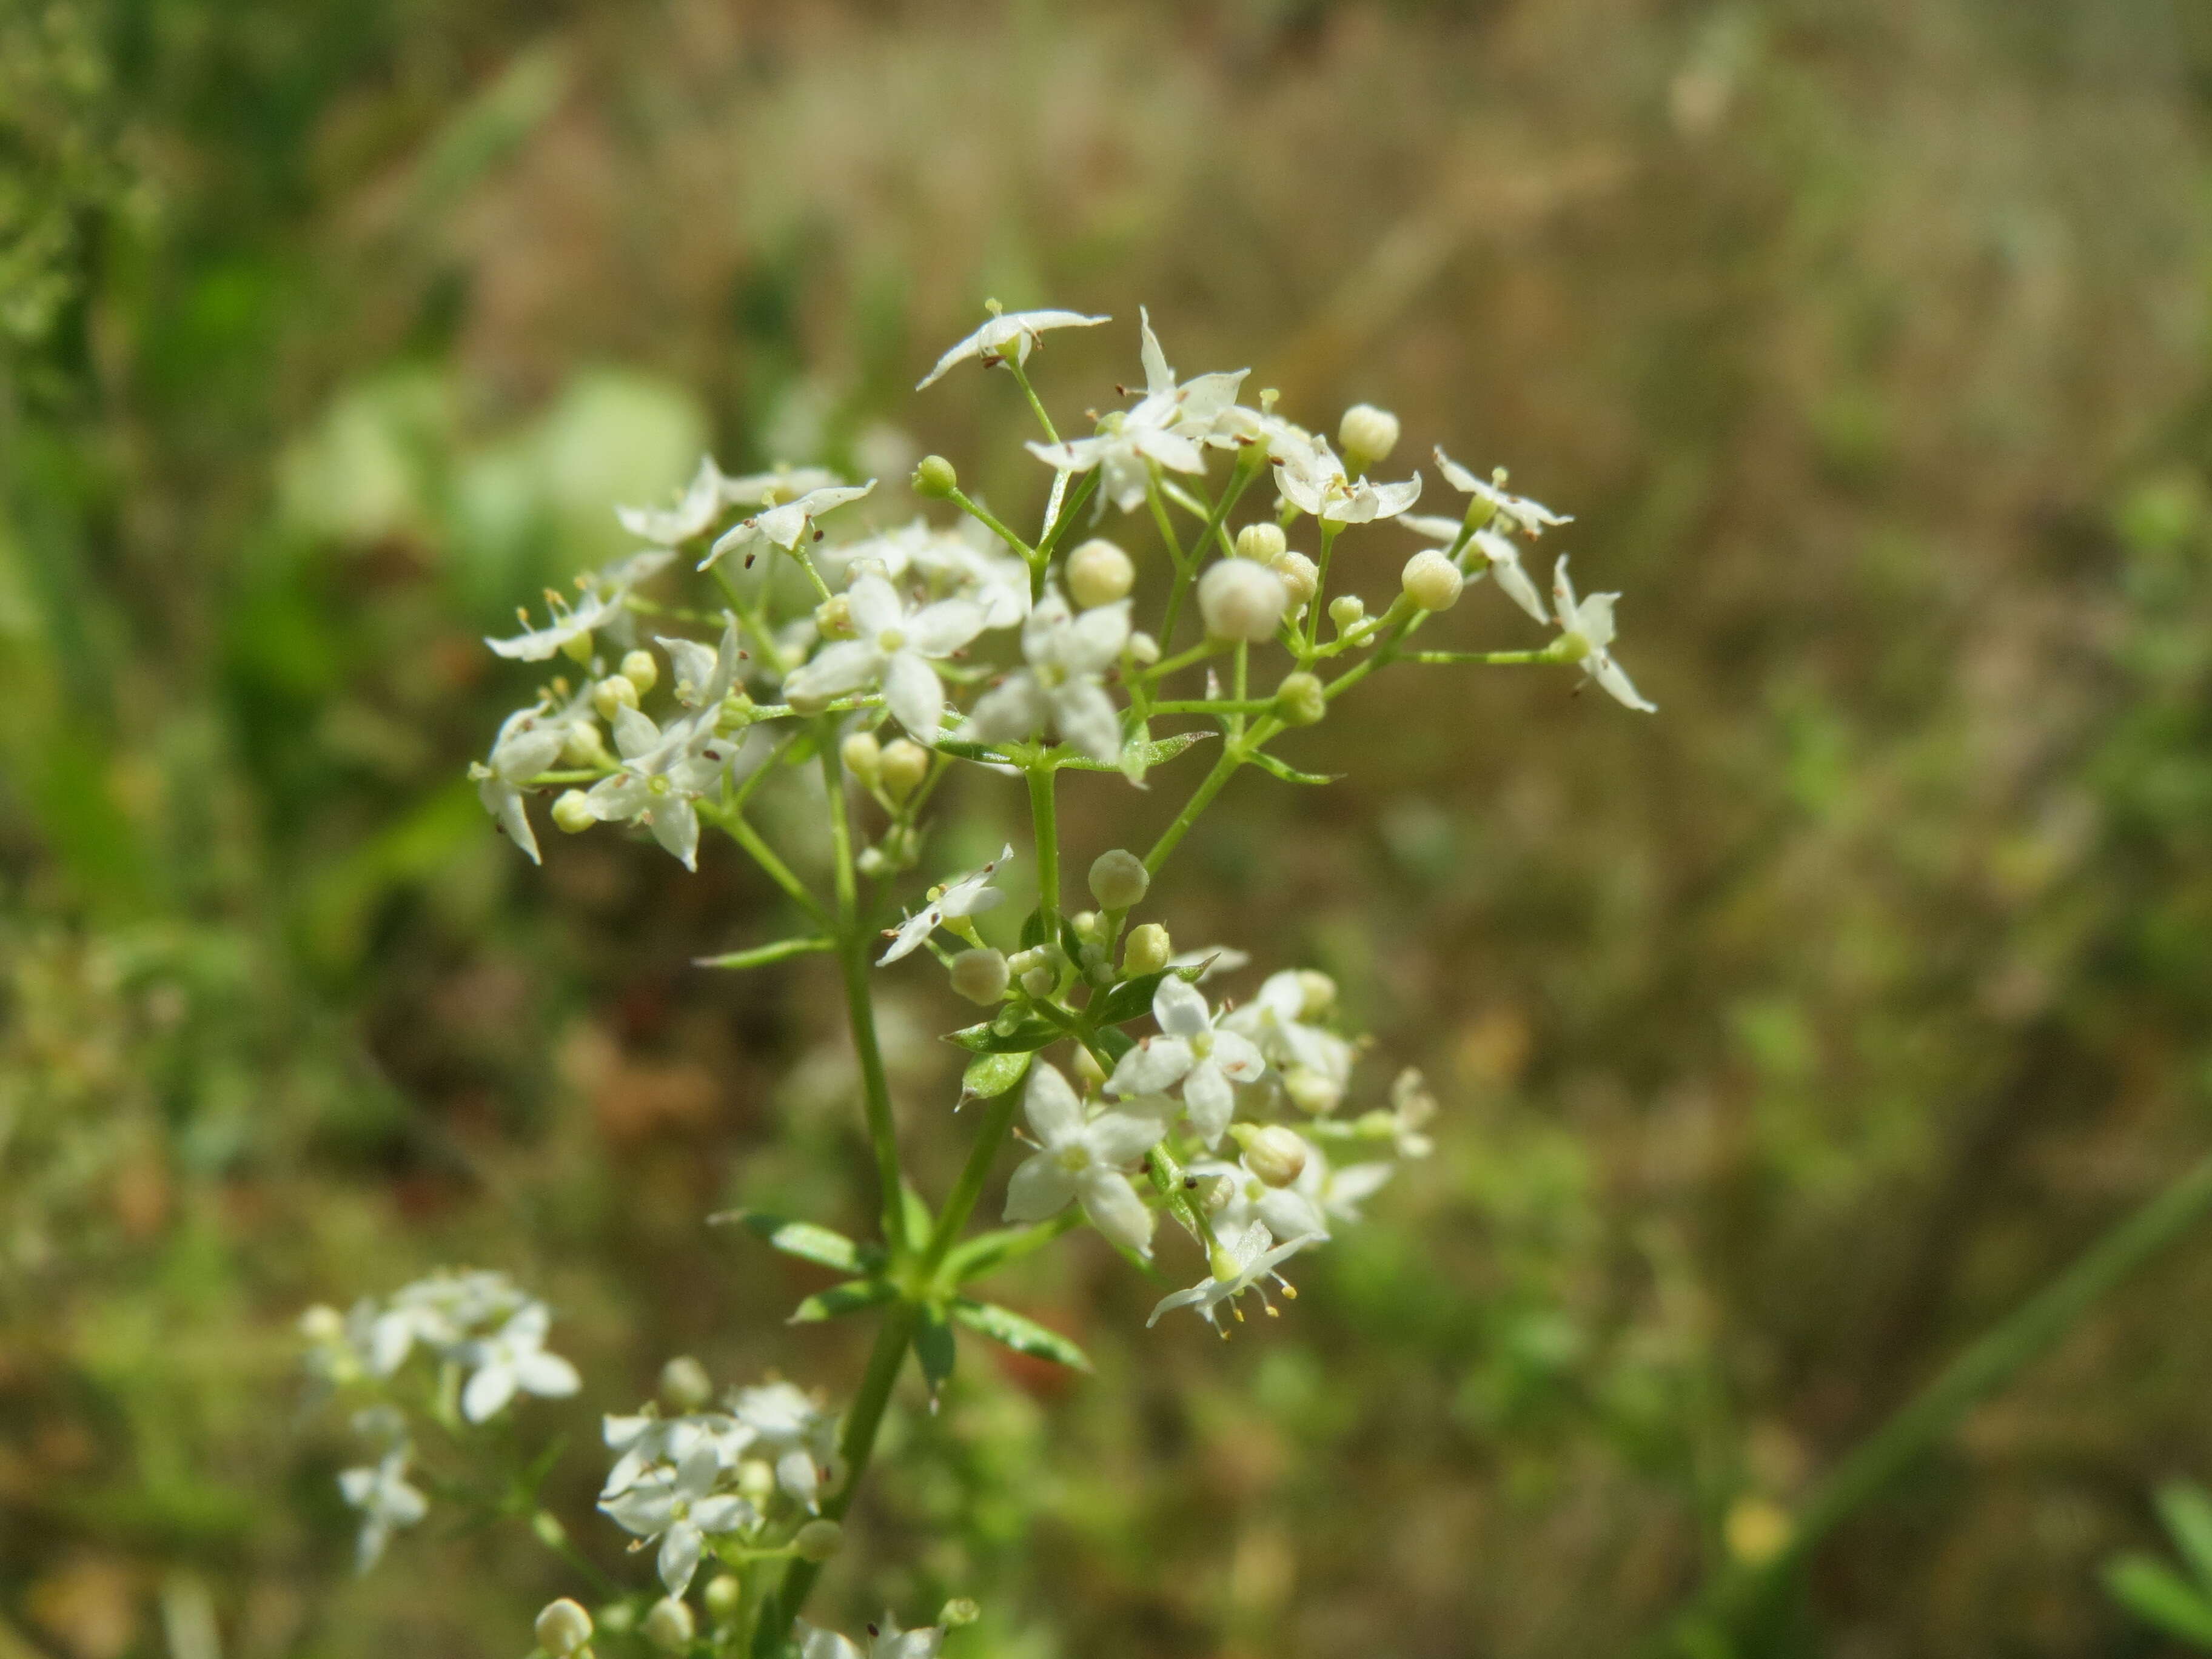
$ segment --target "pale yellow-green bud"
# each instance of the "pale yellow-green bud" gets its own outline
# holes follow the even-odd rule
[[[951,462],[941,455],[932,454],[923,458],[915,469],[912,477],[912,487],[915,494],[926,499],[947,499],[958,489],[957,473]]]
[[[593,704],[601,719],[612,722],[619,708],[638,708],[640,700],[636,686],[626,677],[617,674],[603,678],[594,686],[592,696]]]
[[[1218,1213],[1227,1206],[1235,1195],[1237,1182],[1228,1176],[1216,1175],[1200,1178],[1198,1191],[1198,1199],[1202,1208],[1209,1214]]]
[[[763,1459],[747,1458],[739,1462],[736,1473],[738,1493],[757,1508],[768,1502],[778,1490],[775,1468]]]
[[[1231,1133],[1243,1149],[1245,1166],[1261,1182],[1275,1188],[1287,1187],[1296,1182],[1305,1168],[1310,1152],[1304,1140],[1292,1130],[1279,1125],[1257,1127],[1242,1123],[1231,1125]]]
[[[1270,564],[1286,550],[1287,542],[1285,532],[1276,523],[1262,521],[1247,526],[1238,532],[1235,541],[1237,556],[1263,564]]]
[[[1224,1246],[1217,1245],[1208,1251],[1208,1270],[1211,1276],[1218,1280],[1232,1280],[1237,1277],[1240,1268],[1235,1258]]]
[[[1161,652],[1157,640],[1148,633],[1140,630],[1132,632],[1128,639],[1127,647],[1129,656],[1139,666],[1149,666],[1159,661]]]
[[[854,636],[855,628],[852,618],[848,599],[844,595],[836,595],[823,601],[817,606],[813,614],[817,629],[824,640],[848,639]]]
[[[1079,1045],[1074,1051],[1071,1067],[1079,1086],[1086,1091],[1094,1091],[1103,1085],[1107,1075],[1097,1059],[1087,1048]]]
[[[948,1601],[939,1613],[938,1625],[948,1630],[960,1628],[974,1623],[980,1619],[981,1611],[978,1603],[971,1598],[962,1597]]]
[[[627,1633],[635,1627],[637,1621],[637,1612],[632,1604],[623,1601],[614,1601],[601,1605],[595,1616],[599,1630],[612,1633]],[[576,1659],[590,1659],[591,1649],[579,1650]]]
[[[686,1413],[697,1409],[713,1395],[713,1386],[710,1376],[699,1360],[690,1355],[680,1355],[667,1360],[659,1375],[659,1391],[663,1399],[678,1413]]]
[[[316,1304],[305,1310],[300,1317],[298,1328],[302,1337],[311,1343],[319,1345],[336,1343],[343,1339],[345,1328],[343,1317],[336,1309],[325,1304]]]
[[[1302,606],[1310,602],[1317,588],[1319,575],[1317,566],[1312,559],[1295,550],[1285,550],[1273,556],[1267,564],[1283,582],[1293,606]]]
[[[1134,584],[1134,566],[1127,555],[1117,544],[1103,538],[1092,538],[1078,546],[1068,556],[1064,574],[1069,594],[1079,608],[1087,609],[1112,603],[1127,596]]]
[[[1199,607],[1208,634],[1219,639],[1257,643],[1270,639],[1288,608],[1291,596],[1282,579],[1264,564],[1240,557],[1219,560],[1207,568],[1198,582]]]
[[[1005,994],[1012,978],[1006,957],[994,948],[965,950],[954,957],[948,969],[952,987],[957,994],[981,1006],[999,1001]]]
[[[1318,970],[1308,969],[1297,970],[1297,978],[1304,997],[1300,1017],[1307,1022],[1326,1018],[1334,1009],[1337,1001],[1338,988],[1331,976]]]
[[[1029,969],[1021,975],[1021,983],[1024,990],[1033,998],[1043,998],[1051,994],[1057,982],[1058,975],[1054,968],[1041,964]]]
[[[582,1648],[593,1634],[593,1623],[590,1614],[580,1603],[564,1597],[547,1604],[537,1616],[533,1631],[540,1647],[556,1659],[567,1659]]]
[[[1142,860],[1127,849],[1115,848],[1100,854],[1089,869],[1088,885],[1098,904],[1106,910],[1127,910],[1142,901],[1148,890],[1151,877]]]
[[[1358,625],[1366,616],[1364,602],[1358,595],[1344,594],[1332,600],[1328,606],[1328,616],[1340,634]]]
[[[696,1619],[689,1605],[673,1596],[664,1596],[647,1611],[642,1628],[648,1643],[665,1652],[678,1652],[689,1644],[696,1635]]]
[[[816,1518],[801,1526],[793,1538],[793,1548],[801,1559],[818,1564],[829,1560],[842,1549],[844,1539],[843,1530],[839,1522],[825,1518]]]
[[[1368,465],[1382,460],[1395,449],[1401,434],[1401,424],[1395,415],[1370,404],[1359,404],[1347,410],[1340,420],[1338,436],[1346,455],[1346,471],[1356,476]]]
[[[718,1621],[726,1622],[735,1615],[743,1602],[743,1587],[741,1580],[732,1573],[720,1573],[709,1581],[702,1593],[702,1601],[709,1614]]]
[[[1344,1085],[1315,1068],[1294,1064],[1281,1069],[1281,1079],[1286,1094],[1296,1107],[1316,1117],[1332,1112],[1342,1103]]]
[[[883,749],[873,733],[862,731],[849,734],[841,744],[841,757],[845,769],[865,785],[872,787],[878,781]]]
[[[629,651],[622,659],[620,671],[624,678],[629,680],[641,694],[650,692],[659,682],[659,672],[657,662],[649,652],[641,648]]]
[[[1406,564],[1401,574],[1401,586],[1406,595],[1425,611],[1437,612],[1450,609],[1457,602],[1464,584],[1464,575],[1442,550],[1430,548],[1414,555]]]
[[[611,762],[598,725],[588,720],[579,720],[570,726],[565,733],[561,757],[565,765],[580,768],[597,767]]]
[[[532,1516],[531,1524],[534,1535],[549,1548],[558,1551],[565,1547],[568,1538],[566,1530],[560,1520],[549,1511],[540,1510]]]
[[[900,738],[883,748],[879,769],[882,787],[895,803],[904,803],[927,778],[931,764],[930,751],[910,740]]]
[[[571,636],[562,642],[561,650],[572,659],[580,664],[589,663],[592,654],[593,643],[590,632],[586,631]]]
[[[572,788],[565,791],[554,801],[550,814],[555,825],[564,833],[578,834],[590,828],[596,821],[586,792]]]
[[[1132,930],[1124,944],[1122,969],[1125,977],[1135,977],[1159,971],[1164,968],[1172,954],[1172,944],[1167,929],[1159,923],[1146,923]]]
[[[1273,713],[1288,726],[1308,726],[1317,723],[1326,716],[1328,708],[1325,688],[1322,681],[1311,673],[1298,672],[1287,675],[1276,690]]]

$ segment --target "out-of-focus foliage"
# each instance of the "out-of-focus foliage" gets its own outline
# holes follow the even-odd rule
[[[1241,781],[1168,883],[1188,932],[1328,967],[1379,1035],[1372,1073],[1421,1063],[1448,1097],[1438,1157],[1312,1275],[1292,1316],[1228,1347],[1163,1328],[1079,1250],[1037,1267],[1013,1298],[1085,1341],[1096,1380],[969,1364],[935,1419],[902,1405],[896,1457],[824,1590],[846,1612],[981,1599],[971,1653],[1582,1654],[1624,1650],[1725,1557],[1771,1551],[1808,1480],[2118,1211],[2202,1148],[2212,1114],[2212,235],[2211,34],[2194,11],[2142,0],[1488,5],[483,4],[421,0],[18,0],[0,33],[0,1654],[434,1654],[520,1650],[529,1611],[566,1583],[514,1539],[403,1539],[382,1575],[355,1583],[329,1426],[296,1413],[291,1319],[453,1260],[510,1268],[553,1300],[592,1402],[642,1397],[667,1352],[849,1387],[853,1334],[779,1324],[814,1279],[700,1224],[732,1200],[861,1218],[867,1205],[829,981],[808,961],[735,985],[683,964],[764,931],[770,895],[726,860],[691,878],[605,837],[552,847],[541,877],[496,839],[461,776],[514,689],[474,641],[514,601],[617,548],[606,505],[674,483],[708,444],[732,466],[820,455],[881,471],[1019,418],[988,376],[905,391],[987,296],[1155,315],[1188,368],[1278,363],[1287,405],[1316,421],[1367,397],[1573,512],[1577,571],[1618,587],[1648,722],[1533,677],[1437,678],[1311,732],[1304,763],[1360,781],[1320,793]],[[1803,1625],[1807,1652],[2068,1654],[2139,1650],[2096,1565],[2157,1535],[2146,1491],[2212,1465],[2209,1240],[2130,1288],[1816,1562]],[[908,1133],[948,1174],[964,1142],[951,1058],[910,1037],[896,1054]],[[586,1550],[611,1556],[587,1405],[531,1407],[574,1437],[554,1489]],[[1096,848],[1136,840],[1173,802],[1096,780],[1065,811]],[[1066,337],[1048,371],[1104,398],[1128,341]],[[1504,607],[1462,605],[1454,626],[1522,644]],[[1026,501],[1041,477],[975,481]]]

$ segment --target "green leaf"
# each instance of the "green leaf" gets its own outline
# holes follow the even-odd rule
[[[2148,1622],[2198,1647],[2212,1650],[2212,1605],[2187,1581],[2164,1563],[2144,1554],[2126,1554],[2108,1561],[2103,1574],[2107,1591],[2122,1605]]]
[[[2188,1481],[2177,1481],[2161,1487],[2156,1494],[2156,1503],[2166,1527],[2198,1583],[2212,1591],[2212,1499],[2202,1487]]]
[[[1290,783],[1315,787],[1324,786],[1337,781],[1343,775],[1323,775],[1304,772],[1292,767],[1277,757],[1264,751],[1256,751],[1248,757],[1249,762],[1279,779]]]
[[[816,732],[811,727],[781,751],[781,763],[794,770],[813,762],[818,751],[818,744]]]
[[[963,1078],[963,1098],[992,1098],[1004,1093],[1019,1082],[1029,1068],[1032,1050],[980,1053],[966,1067]]]
[[[694,958],[695,965],[705,968],[728,969],[744,969],[763,966],[805,954],[833,951],[836,941],[827,938],[793,938],[768,945],[717,956]]]
[[[1168,738],[1128,746],[1139,753],[1143,767],[1147,769],[1173,759],[1200,741],[1219,735],[1213,732],[1196,731],[1175,734]],[[1119,773],[1124,769],[1122,757],[1110,763],[1100,763],[1086,756],[1069,754],[1058,757],[1054,763],[1060,769]]]
[[[759,1236],[778,1250],[848,1274],[869,1273],[881,1255],[873,1247],[865,1247],[832,1230],[810,1223],[788,1219],[764,1212],[739,1209],[710,1216],[709,1224],[738,1223]]]
[[[853,1279],[805,1298],[789,1317],[788,1323],[816,1322],[848,1315],[895,1298],[898,1293],[896,1288],[886,1280],[878,1279]]]
[[[977,1054],[1032,1053],[1067,1034],[1060,1027],[1042,1018],[1030,1018],[1018,1022],[1010,1032],[1001,1033],[988,1023],[963,1029],[947,1035],[946,1040]]]
[[[1015,763],[1005,754],[981,744],[949,738],[940,738],[933,746],[938,751],[952,757],[995,766],[1011,766]]]
[[[1021,1353],[1048,1360],[1079,1370],[1090,1372],[1094,1367],[1079,1346],[1056,1332],[1001,1306],[959,1297],[951,1303],[951,1316],[959,1322]]]
[[[933,1304],[923,1307],[915,1338],[915,1348],[935,1409],[937,1394],[954,1371],[957,1346],[943,1308]]]
[[[903,1223],[908,1240],[917,1246],[929,1237],[933,1230],[934,1218],[927,1203],[912,1183],[902,1182],[901,1196]]]
[[[1108,1054],[1116,1062],[1135,1046],[1135,1040],[1117,1027],[1105,1027],[1095,1032],[1091,1039],[1097,1046],[1107,1051]]]
[[[1019,934],[1020,949],[1027,950],[1042,945],[1051,937],[1051,932],[1041,907],[1031,911],[1024,919]]]
[[[1085,1011],[1085,1018],[1096,1026],[1111,1026],[1149,1013],[1154,994],[1170,970],[1164,969],[1123,981],[1111,988]]]

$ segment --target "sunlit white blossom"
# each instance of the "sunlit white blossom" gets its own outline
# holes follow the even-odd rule
[[[1334,1110],[1350,1079],[1354,1052],[1352,1042],[1306,1018],[1308,994],[1306,979],[1293,969],[1270,975],[1254,1000],[1222,1016],[1221,1025],[1250,1040],[1290,1087],[1301,1107],[1315,1111]]]
[[[938,1659],[945,1632],[944,1627],[935,1626],[902,1631],[887,1612],[881,1621],[868,1627],[869,1642],[866,1650],[842,1634],[799,1622],[796,1632],[801,1659]]]
[[[1272,1313],[1261,1281],[1271,1278],[1287,1285],[1278,1269],[1281,1262],[1314,1240],[1310,1234],[1278,1244],[1263,1222],[1254,1220],[1240,1230],[1233,1230],[1213,1253],[1208,1276],[1196,1285],[1163,1297],[1148,1317],[1147,1327],[1154,1326],[1167,1311],[1191,1306],[1218,1332],[1221,1328],[1216,1310],[1225,1302],[1239,1319],[1243,1318],[1234,1302],[1245,1292],[1256,1290]]]
[[[520,1392],[545,1397],[564,1397],[576,1392],[581,1382],[575,1368],[567,1360],[544,1349],[543,1345],[550,1323],[550,1312],[543,1304],[532,1302],[515,1313],[497,1332],[470,1343],[459,1357],[473,1370],[460,1396],[463,1413],[470,1422],[481,1423],[499,1412]]]
[[[845,596],[856,637],[833,641],[785,678],[784,694],[793,708],[806,712],[847,694],[880,684],[887,707],[909,733],[925,745],[934,744],[940,732],[945,711],[945,687],[931,662],[953,655],[983,630],[987,617],[981,607],[963,599],[908,606],[884,578],[871,574],[856,577]]]
[[[1234,1113],[1234,1085],[1255,1082],[1264,1073],[1266,1061],[1249,1038],[1219,1025],[1202,994],[1173,973],[1162,981],[1154,994],[1152,1009],[1161,1035],[1144,1039],[1121,1058],[1106,1085],[1108,1092],[1120,1097],[1159,1095],[1180,1085],[1185,1110],[1200,1139],[1209,1147],[1219,1140]]]
[[[1166,1127],[1158,1116],[1110,1111],[1086,1118],[1081,1099],[1057,1069],[1039,1060],[1031,1066],[1023,1107],[1038,1149],[1016,1169],[1009,1184],[1004,1218],[1021,1222],[1042,1220],[1079,1201],[1087,1218],[1109,1240],[1141,1255],[1148,1255],[1155,1218],[1124,1172],[1162,1139]]]
[[[506,639],[486,639],[485,642],[496,655],[513,660],[546,661],[572,642],[601,629],[628,623],[627,601],[631,589],[671,563],[674,555],[661,550],[647,550],[615,562],[579,581],[583,595],[572,604],[555,589],[545,592],[550,615],[548,626]]]
[[[723,1468],[731,1469],[756,1437],[754,1431],[728,1413],[692,1413],[664,1419],[650,1404],[643,1412],[628,1415],[608,1414],[603,1418],[603,1440],[617,1456],[603,1486],[601,1498],[612,1498],[633,1487],[654,1466],[660,1463],[680,1464],[702,1445],[713,1449]]]
[[[1023,649],[1025,665],[984,695],[973,710],[968,734],[988,743],[1030,738],[1049,727],[1071,746],[1101,763],[1110,764],[1119,757],[1121,744],[1120,718],[1103,688],[1103,676],[1118,660],[1129,638],[1129,602],[1125,600],[1076,614],[1055,589],[1036,604],[1023,624]]]
[[[1510,520],[1527,534],[1540,537],[1545,528],[1573,522],[1571,516],[1557,514],[1539,502],[1507,493],[1502,489],[1503,473],[1498,475],[1498,482],[1486,480],[1452,459],[1438,446],[1433,456],[1450,486],[1488,502],[1499,518]]]
[[[985,325],[947,350],[915,388],[923,390],[963,361],[977,360],[990,367],[1011,355],[1017,363],[1025,363],[1032,349],[1042,344],[1042,334],[1048,329],[1094,326],[1111,320],[1109,316],[1087,316],[1073,311],[1048,309],[994,315]]]
[[[666,508],[617,506],[614,513],[625,531],[645,540],[672,548],[705,532],[715,522],[725,502],[723,477],[711,456],[702,456],[696,471],[673,507]]]
[[[534,863],[543,861],[525,805],[525,785],[554,764],[574,729],[591,716],[588,685],[557,710],[543,702],[514,713],[502,723],[486,762],[471,768],[482,804],[501,829]]]
[[[1142,358],[1146,373],[1146,395],[1130,409],[1105,414],[1095,435],[1052,444],[1029,442],[1030,453],[1060,471],[1072,474],[1100,468],[1102,493],[1124,512],[1133,511],[1146,501],[1152,465],[1188,474],[1204,471],[1201,443],[1234,441],[1217,436],[1219,418],[1232,404],[1247,370],[1213,373],[1179,386],[1145,313],[1140,307]]]
[[[1274,1238],[1326,1240],[1331,1234],[1331,1221],[1356,1222],[1362,1218],[1358,1206],[1393,1177],[1396,1166],[1379,1160],[1336,1169],[1319,1147],[1307,1140],[1304,1163],[1297,1178],[1287,1187],[1271,1186],[1254,1173],[1246,1161],[1200,1160],[1187,1166],[1189,1175],[1228,1181],[1228,1197],[1214,1215],[1217,1229],[1243,1230],[1255,1220],[1264,1223]]]
[[[356,1549],[356,1570],[365,1573],[380,1558],[393,1532],[420,1522],[428,1511],[426,1497],[404,1480],[412,1450],[404,1441],[393,1445],[374,1465],[343,1469],[337,1478],[345,1504],[362,1513]]]
[[[1615,635],[1613,607],[1619,593],[1595,593],[1578,600],[1569,576],[1567,558],[1563,555],[1554,568],[1553,596],[1559,624],[1570,641],[1578,641],[1586,652],[1582,658],[1588,675],[1616,700],[1632,709],[1656,713],[1656,705],[1644,699],[1612,656],[1609,648]]]
[[[673,720],[664,728],[637,709],[617,706],[611,725],[619,763],[616,773],[593,785],[586,796],[587,810],[599,821],[640,823],[648,826],[656,840],[689,868],[695,868],[699,825],[694,801],[714,788],[741,750],[739,740],[718,734],[721,703],[734,682],[740,655],[735,618],[729,619],[706,684],[694,687],[695,714]],[[696,663],[678,672],[687,675],[700,670]]]
[[[1004,901],[1004,891],[989,885],[996,872],[1013,856],[1013,849],[1009,842],[995,860],[945,885],[939,894],[890,932],[892,942],[878,961],[881,966],[900,960],[921,946],[935,929],[945,922],[985,913]]]
[[[744,564],[750,565],[763,549],[775,547],[790,552],[808,532],[815,517],[866,496],[877,483],[872,479],[864,485],[817,488],[742,520],[716,539],[697,568],[705,571],[727,555],[741,552]]]
[[[1356,480],[1347,477],[1343,464],[1323,437],[1299,432],[1294,441],[1279,432],[1271,448],[1277,486],[1283,497],[1300,510],[1326,522],[1342,524],[1364,523],[1391,518],[1409,509],[1419,497],[1422,484],[1419,473],[1401,483],[1376,484],[1362,477]]]
[[[712,1445],[697,1446],[678,1464],[657,1468],[643,1474],[616,1497],[601,1500],[599,1508],[641,1540],[660,1540],[655,1566],[670,1595],[683,1595],[696,1573],[708,1537],[734,1532],[758,1519],[751,1504],[739,1496],[714,1490],[723,1468]]]
[[[836,1458],[836,1419],[804,1391],[787,1382],[774,1382],[734,1391],[728,1401],[732,1413],[756,1435],[757,1451],[773,1462],[781,1490],[811,1510],[817,1508],[821,1484],[833,1474]]]

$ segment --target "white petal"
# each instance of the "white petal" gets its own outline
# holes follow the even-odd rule
[[[1130,602],[1125,599],[1084,611],[1076,617],[1059,645],[1060,662],[1070,673],[1085,674],[1103,673],[1118,661],[1128,641],[1130,630]]]
[[[1590,659],[1591,673],[1600,685],[1618,701],[1629,708],[1643,712],[1656,712],[1657,706],[1644,697],[1609,654],[1600,654]]]
[[[464,1389],[461,1404],[464,1416],[471,1423],[483,1423],[510,1402],[516,1390],[517,1379],[514,1370],[504,1363],[494,1362],[477,1370]]]
[[[1151,1150],[1164,1137],[1165,1125],[1157,1115],[1113,1110],[1103,1114],[1082,1127],[1082,1138],[1098,1163],[1112,1168],[1130,1165]]]
[[[870,639],[884,631],[902,627],[905,620],[905,608],[893,589],[883,578],[868,573],[855,579],[848,590],[847,601],[856,633],[863,639]]]
[[[541,1397],[556,1398],[574,1395],[580,1387],[580,1376],[572,1364],[562,1357],[540,1351],[520,1355],[515,1366],[519,1386],[525,1391]]]
[[[1145,1204],[1126,1176],[1113,1170],[1095,1170],[1088,1173],[1081,1183],[1081,1200],[1085,1213],[1099,1231],[1113,1242],[1141,1255],[1148,1255],[1155,1222],[1154,1212]]]
[[[950,599],[922,608],[906,622],[905,631],[910,647],[926,657],[942,659],[970,642],[984,629],[987,616],[981,606],[963,599]]]
[[[650,829],[656,841],[690,871],[696,872],[700,821],[690,800],[679,796],[659,799],[651,810]]]
[[[1057,1149],[1078,1139],[1084,1127],[1082,1103],[1062,1073],[1054,1066],[1039,1061],[1032,1066],[1024,1098],[1024,1111],[1032,1130],[1046,1147]]]
[[[934,669],[918,653],[904,649],[891,655],[884,667],[883,684],[887,707],[915,740],[927,746],[933,744],[940,733],[945,706],[944,686]]]
[[[1173,1086],[1192,1068],[1193,1058],[1188,1044],[1173,1037],[1157,1037],[1142,1042],[1122,1056],[1105,1086],[1108,1093],[1120,1096],[1158,1094]]]
[[[1265,1070],[1265,1061],[1258,1048],[1245,1037],[1233,1031],[1221,1030],[1216,1033],[1212,1060],[1231,1080],[1239,1083],[1249,1083],[1256,1080]]]
[[[1177,975],[1170,974],[1160,982],[1152,999],[1152,1012],[1161,1030],[1170,1036],[1188,1039],[1207,1032],[1212,1027],[1212,1018],[1204,995]]]
[[[1040,1220],[1060,1212],[1078,1193],[1076,1179],[1048,1152],[1040,1152],[1025,1159],[1016,1170],[1009,1183],[1004,1216],[1008,1222],[1028,1222]]]
[[[981,742],[1001,742],[1032,737],[1043,724],[1048,707],[1042,687],[1031,673],[1022,670],[980,697],[971,714],[968,731]]]
[[[1175,389],[1174,375],[1149,321],[1148,311],[1140,305],[1141,360],[1146,371],[1147,395],[1153,397],[1171,396]]]
[[[1210,1147],[1218,1143],[1233,1115],[1234,1091],[1220,1068],[1211,1059],[1195,1063],[1183,1079],[1183,1097],[1190,1122],[1202,1141]]]
[[[811,660],[789,674],[783,684],[786,698],[796,708],[825,703],[874,682],[884,671],[885,659],[871,639],[839,641],[824,647]]]
[[[671,1595],[680,1596],[685,1592],[698,1566],[704,1544],[701,1531],[687,1520],[675,1522],[664,1535],[657,1559],[657,1572]]]
[[[1328,1231],[1324,1215],[1310,1198],[1292,1189],[1269,1188],[1258,1201],[1258,1216],[1274,1235],[1288,1237],[1311,1236],[1327,1237]]]
[[[1103,764],[1110,765],[1119,758],[1121,746],[1120,717],[1108,695],[1091,680],[1073,679],[1054,689],[1050,695],[1054,723],[1062,739],[1078,751]]]
[[[479,799],[504,832],[534,863],[542,863],[542,858],[520,792],[495,775],[483,779],[479,784]]]

